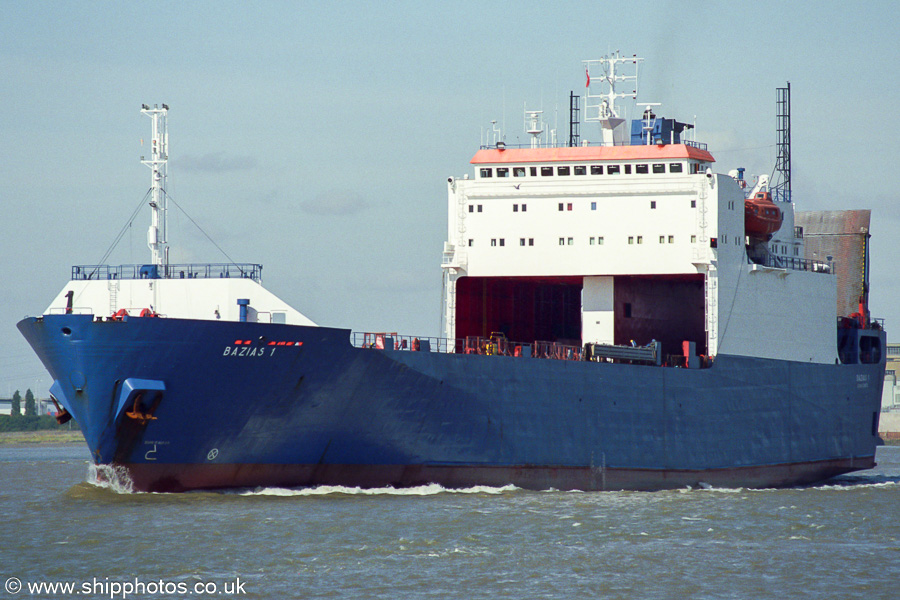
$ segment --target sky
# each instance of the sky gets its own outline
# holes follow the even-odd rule
[[[52,381],[14,326],[24,316],[40,314],[68,281],[71,265],[98,263],[150,186],[150,170],[139,162],[150,136],[150,119],[140,113],[142,103],[169,105],[169,194],[184,212],[170,206],[170,261],[175,262],[227,262],[206,234],[236,262],[262,263],[265,287],[321,325],[426,336],[439,336],[442,244],[446,238],[446,178],[474,172],[468,163],[493,119],[502,126],[507,143],[525,142],[522,108],[540,109],[565,138],[569,92],[584,90],[584,61],[617,51],[642,57],[638,101],[662,103],[657,113],[697,124],[697,140],[708,144],[721,172],[745,166],[749,176],[772,172],[775,159],[775,89],[791,82],[793,195],[799,210],[872,209],[871,309],[890,332],[900,330],[900,243],[900,212],[894,175],[900,158],[894,127],[900,94],[900,37],[895,33],[900,10],[893,2],[780,2],[489,2],[231,2],[41,2],[0,0],[0,151],[0,205],[3,211],[0,251],[0,397],[31,387],[43,398]],[[111,264],[148,263],[146,205],[106,261]]]

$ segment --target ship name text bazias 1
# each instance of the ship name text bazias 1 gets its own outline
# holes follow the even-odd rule
[[[252,345],[251,340],[237,340],[231,345],[226,345],[223,352],[223,356],[254,357],[273,356],[277,347],[298,347],[302,346],[303,342],[295,341],[269,341],[264,343],[264,345]]]

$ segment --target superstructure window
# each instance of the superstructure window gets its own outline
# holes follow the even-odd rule
[[[522,212],[526,212],[527,210],[527,206],[526,204],[522,204],[521,206],[521,210]]]
[[[664,244],[665,242],[665,237],[664,235],[660,235],[659,238],[659,242],[660,244]]]
[[[491,239],[491,246],[494,247],[497,245],[497,240],[494,238],[495,239]]]
[[[573,167],[574,176],[575,175],[586,175],[586,166],[582,165],[577,165]]]
[[[558,205],[558,209],[559,211],[563,211],[564,209],[564,205],[563,203],[559,203]]]
[[[672,173],[682,173],[683,171],[683,164],[681,163],[670,163],[669,166],[669,172]]]
[[[469,240],[468,238],[468,246],[471,247],[474,245],[474,240],[470,238]]]
[[[620,166],[618,165],[608,165],[606,169],[608,175],[616,175],[620,173]]]
[[[634,237],[632,236],[628,236],[628,244],[632,244],[633,246],[634,241]]]
[[[561,167],[557,167],[557,175],[562,176],[566,176],[570,175],[570,167],[568,166],[559,166]]]
[[[648,164],[637,164],[635,167],[635,173],[638,174],[648,174],[649,172],[649,168]]]
[[[516,177],[525,177],[526,173],[524,167],[514,167],[513,170],[513,176]]]
[[[529,238],[528,241],[528,246],[534,246],[534,240],[533,238]]]
[[[669,235],[668,238],[668,243],[670,244],[674,243],[674,237],[673,235]]]
[[[472,213],[473,211],[474,213],[474,205],[469,205],[468,208],[468,212]]]
[[[572,211],[573,209],[573,204],[571,203],[567,203],[567,211]]]
[[[549,166],[544,166],[540,168],[541,174],[541,176],[552,176],[553,174],[553,167]]]
[[[500,238],[499,240],[499,244],[501,247],[505,246],[505,240],[504,238]]]
[[[570,237],[568,237],[567,240],[567,244],[571,246],[572,245],[574,245],[574,238]]]
[[[665,173],[665,164],[661,163],[657,163],[652,165],[652,172],[655,174]]]
[[[591,210],[596,210],[597,208],[597,202],[593,201],[591,203]]]
[[[519,205],[517,204],[513,204],[513,212],[518,212]]]
[[[602,175],[603,173],[603,166],[601,165],[591,165],[590,170],[591,175]]]
[[[691,200],[691,208],[696,208],[696,200]]]
[[[492,171],[494,171],[490,168],[481,168],[480,171],[480,177],[484,178],[488,178],[492,177]]]
[[[505,177],[503,178],[509,177],[509,168],[497,168],[497,177]]]
[[[642,244],[643,240],[642,236],[637,236],[637,244]]]
[[[525,246],[525,238],[520,238],[520,246]]]
[[[653,199],[650,203],[650,208],[652,209],[656,209],[656,201],[654,200]]]
[[[477,212],[480,213],[482,212],[482,205],[477,205]]]
[[[690,241],[692,242],[690,243],[696,243],[697,239],[697,236],[695,235],[691,235]]]
[[[564,244],[565,246],[565,238],[561,237],[559,239],[559,245],[563,246]]]

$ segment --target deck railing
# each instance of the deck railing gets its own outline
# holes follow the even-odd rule
[[[251,279],[260,284],[262,265],[247,263],[201,263],[199,264],[139,265],[78,265],[72,267],[72,280],[122,280],[145,279],[204,279],[237,278]]]
[[[352,332],[350,340],[353,347],[380,350],[413,351],[492,356],[502,356],[559,360],[641,364],[654,364],[660,366],[683,367],[688,365],[686,357],[679,355],[667,355],[664,362],[660,353],[661,348],[658,342],[638,347],[633,346],[589,345],[591,351],[586,353],[584,347],[549,341],[536,341],[532,343],[511,342],[502,336],[469,336],[465,338],[453,339],[434,337],[399,335],[395,332]],[[711,360],[706,357],[696,357],[698,367],[703,368],[711,366]]]
[[[768,254],[763,262],[766,267],[780,268],[794,270],[831,274],[835,273],[835,269],[836,265],[834,261],[825,262],[821,261],[792,257],[788,257]]]

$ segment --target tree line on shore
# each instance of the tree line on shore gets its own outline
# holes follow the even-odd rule
[[[20,391],[16,390],[12,397],[10,415],[0,415],[0,432],[48,430],[63,429],[68,428],[58,424],[52,415],[37,415],[37,403],[32,391],[28,389],[25,394],[23,408],[23,400]]]

